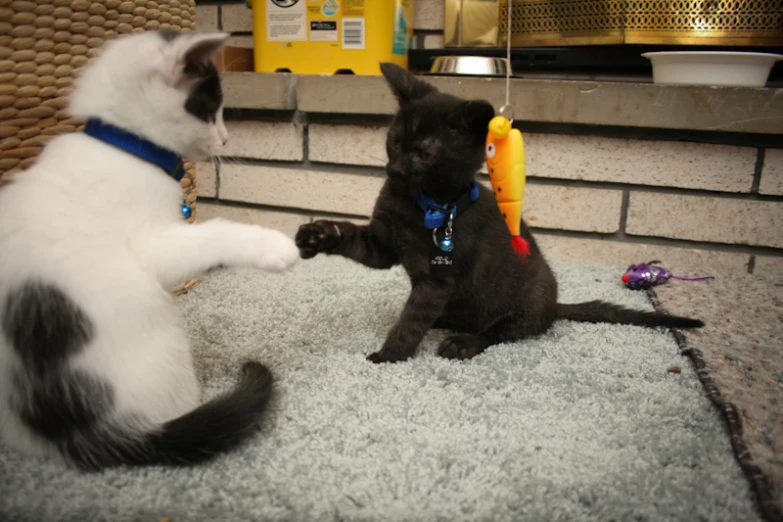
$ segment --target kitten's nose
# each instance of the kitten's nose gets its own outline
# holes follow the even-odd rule
[[[222,140],[222,145],[225,146],[227,145],[228,141],[228,137],[224,137]]]

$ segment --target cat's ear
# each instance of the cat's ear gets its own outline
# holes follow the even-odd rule
[[[495,115],[494,107],[488,102],[481,100],[463,101],[458,107],[454,115],[454,123],[458,128],[477,133],[484,139],[488,130],[489,123]]]
[[[185,76],[192,75],[198,76],[205,72],[215,53],[225,45],[230,35],[222,32],[183,32],[181,33],[163,33],[163,37],[167,44],[165,53],[166,57],[167,71],[175,83]]]
[[[413,74],[403,68],[391,63],[385,62],[380,65],[382,74],[386,79],[400,105],[403,106],[408,104],[429,94],[437,91],[433,86],[419,79]]]

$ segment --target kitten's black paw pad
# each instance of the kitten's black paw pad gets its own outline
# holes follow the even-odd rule
[[[295,242],[300,252],[300,256],[304,259],[312,258],[320,252],[327,252],[335,247],[340,237],[340,232],[336,223],[329,221],[320,220],[309,224],[301,225],[295,237]]]
[[[440,356],[449,359],[456,359],[461,360],[470,359],[483,352],[487,345],[485,341],[479,337],[468,335],[457,335],[445,339],[440,345],[436,353]]]
[[[407,360],[410,356],[410,354],[405,354],[397,352],[387,351],[382,350],[371,354],[367,356],[367,360],[373,363],[378,364],[388,362],[392,363]]]

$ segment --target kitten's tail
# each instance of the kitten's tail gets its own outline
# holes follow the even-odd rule
[[[95,471],[107,467],[124,464],[138,465],[155,464],[183,465],[194,464],[207,460],[238,445],[256,431],[270,398],[273,380],[270,371],[259,362],[248,362],[243,366],[241,380],[235,389],[200,406],[185,415],[167,422],[157,430],[147,433],[129,432],[125,429],[104,428],[81,432],[70,437],[60,449],[74,464],[83,469]]]
[[[653,312],[634,310],[602,301],[592,301],[574,304],[557,303],[557,318],[566,319],[583,322],[624,324],[651,327],[660,326],[679,328],[698,328],[705,325],[701,320]]]

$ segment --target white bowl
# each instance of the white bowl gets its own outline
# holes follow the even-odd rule
[[[654,83],[661,84],[765,87],[771,69],[776,61],[783,59],[783,55],[767,53],[742,52],[694,51],[683,51],[681,52],[651,52],[641,54],[652,61]]]

